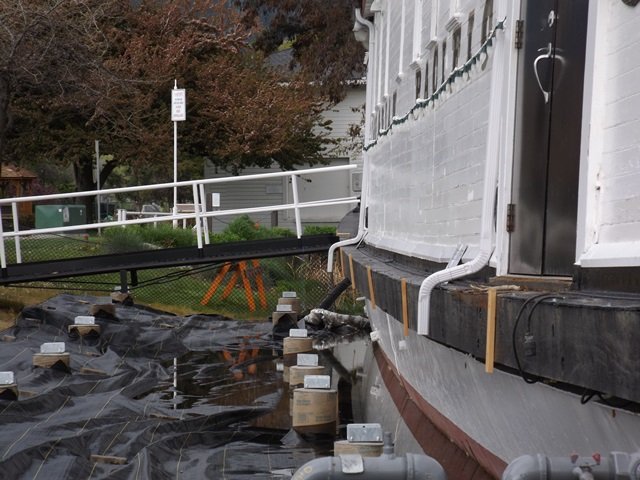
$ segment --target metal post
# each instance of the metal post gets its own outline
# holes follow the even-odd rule
[[[201,205],[201,212],[206,215],[207,210],[205,193],[204,188],[204,184],[199,184],[199,189]],[[208,219],[205,215],[202,219],[202,224],[204,232],[204,241],[206,245],[210,244],[209,232]]]
[[[0,206],[0,266],[3,270],[7,268],[6,259],[5,242],[3,228],[2,209]]]
[[[200,203],[198,197],[199,190],[197,184],[193,184],[193,195],[195,215],[195,219],[196,229],[198,248],[201,249],[203,248],[202,235],[202,222],[200,212]]]
[[[178,174],[178,169],[177,164],[178,160],[177,155],[177,122],[186,120],[186,93],[184,89],[178,89],[177,80],[174,80],[174,87],[172,91],[171,108],[171,118],[174,123],[174,170],[173,191],[174,195],[173,204],[173,215],[176,216],[178,212],[177,206],[178,200],[177,190]],[[177,228],[177,219],[174,219],[172,227]]]
[[[101,200],[100,191],[101,187],[100,178],[100,173],[101,167],[100,163],[99,140],[95,140],[96,169],[96,184],[97,196],[96,200],[97,206],[97,223],[101,223]],[[101,235],[101,230],[102,229],[98,228],[98,234]]]
[[[175,401],[177,397],[178,389],[178,368],[177,357],[174,357],[173,360],[173,398],[174,399],[173,406],[173,410],[177,409],[177,401]]]
[[[127,274],[127,270],[120,270],[119,275],[120,273],[120,292],[123,293],[128,293]]]
[[[298,190],[297,175],[291,175],[292,181],[292,185],[294,205],[295,220],[296,226],[296,230],[297,238],[300,239],[302,234],[301,230],[300,211],[299,206]]]
[[[13,224],[14,232],[18,233],[19,229],[19,222],[17,204],[16,202],[12,202],[12,208]],[[14,239],[16,254],[16,263],[22,263],[21,256],[20,235],[15,235]]]
[[[177,126],[178,122],[174,121],[174,155],[173,172],[174,176],[173,199],[173,212],[174,216],[177,215],[177,188],[176,184],[178,175],[177,174]],[[177,228],[177,219],[173,219],[173,228]],[[176,89],[177,87],[177,81],[176,83]]]

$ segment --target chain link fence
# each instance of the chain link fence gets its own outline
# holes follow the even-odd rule
[[[318,306],[344,277],[337,261],[332,274],[326,271],[327,254],[307,254],[302,255],[193,266],[141,270],[137,272],[137,284],[128,285],[135,303],[182,314],[195,313],[217,313],[236,319],[250,319],[261,320],[268,319],[276,308],[283,291],[294,291],[301,302],[301,315]],[[119,274],[115,273],[62,279],[58,281],[34,282],[24,285],[30,288],[41,288],[70,293],[108,295],[121,286]],[[354,290],[350,288],[336,300],[333,310],[341,313],[362,314],[363,310],[362,302],[357,302]]]
[[[138,270],[134,279],[129,275],[127,282],[135,302],[184,315],[191,313],[212,313],[221,314],[237,319],[267,319],[275,309],[283,291],[296,292],[301,304],[301,314],[318,306],[344,277],[340,264],[337,260],[332,273],[326,271],[327,254],[312,254],[190,266]],[[15,238],[5,242],[5,254],[9,264],[21,261],[26,263],[103,255],[116,255],[126,252],[194,246],[196,237],[191,229],[175,229],[169,224],[141,226],[115,227],[93,232],[74,234],[38,234],[21,237],[19,243]],[[122,286],[119,272],[24,284],[31,288],[51,289],[71,293],[107,295]],[[222,234],[210,236],[212,242],[224,243],[294,235],[283,229],[264,229],[245,216],[234,220]],[[356,301],[354,289],[349,289],[337,299],[334,310],[341,313],[361,314],[364,306]],[[307,234],[319,233],[312,228]]]

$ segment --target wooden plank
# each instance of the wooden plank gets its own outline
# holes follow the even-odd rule
[[[401,286],[402,308],[403,332],[406,338],[409,334],[408,306],[407,293],[407,282],[406,278],[401,278]]]
[[[111,303],[107,304],[97,304],[91,305],[89,310],[89,314],[95,316],[100,316],[115,317],[116,310],[114,304]]]
[[[90,457],[91,461],[98,463],[104,463],[122,465],[127,463],[127,459],[124,457],[112,456],[92,454]]]
[[[12,384],[0,386],[0,398],[7,400],[17,400],[19,396],[19,392],[17,384]]]
[[[33,366],[45,368],[50,368],[57,363],[62,362],[68,369],[70,364],[70,355],[69,351],[64,353],[56,353],[52,354],[42,353],[37,353],[33,355]]]
[[[367,265],[367,273],[369,292],[371,305],[374,310],[376,309],[375,297],[375,293],[373,284],[371,267]]]
[[[488,373],[493,373],[495,357],[495,342],[496,320],[497,289],[492,287],[487,290],[487,319],[486,338],[485,371]]]
[[[348,257],[349,257],[350,275],[352,287],[353,291],[356,292],[356,286],[355,273],[352,254],[349,254]]]
[[[95,335],[100,335],[101,331],[101,326],[96,324],[92,325],[80,325],[72,324],[68,326],[68,333],[71,333],[75,331],[78,335],[83,336],[83,337],[92,333],[97,334]]]

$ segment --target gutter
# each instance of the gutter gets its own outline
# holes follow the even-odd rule
[[[338,242],[330,246],[328,251],[327,268],[327,272],[331,273],[333,270],[333,265],[334,253],[336,249],[345,246],[356,244],[362,241],[366,233],[365,221],[368,192],[368,163],[363,151],[363,166],[362,193],[360,203],[360,207],[358,227],[358,231],[355,237]],[[373,61],[371,55],[375,48],[375,29],[373,23],[362,17],[360,8],[355,8],[356,23],[364,26],[369,29],[369,63]],[[370,114],[371,102],[368,100],[371,95],[369,86],[371,85],[370,78],[372,70],[371,65],[367,66],[367,96],[366,107],[367,111],[365,112],[366,120],[370,120]],[[368,129],[365,121],[365,145],[368,141]]]
[[[495,247],[494,242],[495,231],[494,224],[494,209],[496,201],[496,193],[500,147],[500,127],[502,119],[504,73],[499,74],[496,67],[501,65],[504,58],[505,42],[496,40],[494,53],[492,73],[494,77],[491,87],[489,105],[489,122],[487,136],[486,161],[484,177],[484,187],[481,220],[480,249],[476,257],[466,263],[441,270],[427,277],[421,284],[418,299],[418,318],[417,333],[421,335],[428,335],[430,327],[430,297],[433,290],[437,285],[478,272],[488,263]]]

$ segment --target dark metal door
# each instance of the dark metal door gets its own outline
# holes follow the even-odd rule
[[[515,150],[512,197],[514,205],[515,222],[510,241],[510,273],[523,274],[570,275],[575,258],[576,226],[584,66],[587,22],[588,0],[524,0],[522,9],[524,22],[523,47],[519,55]]]

